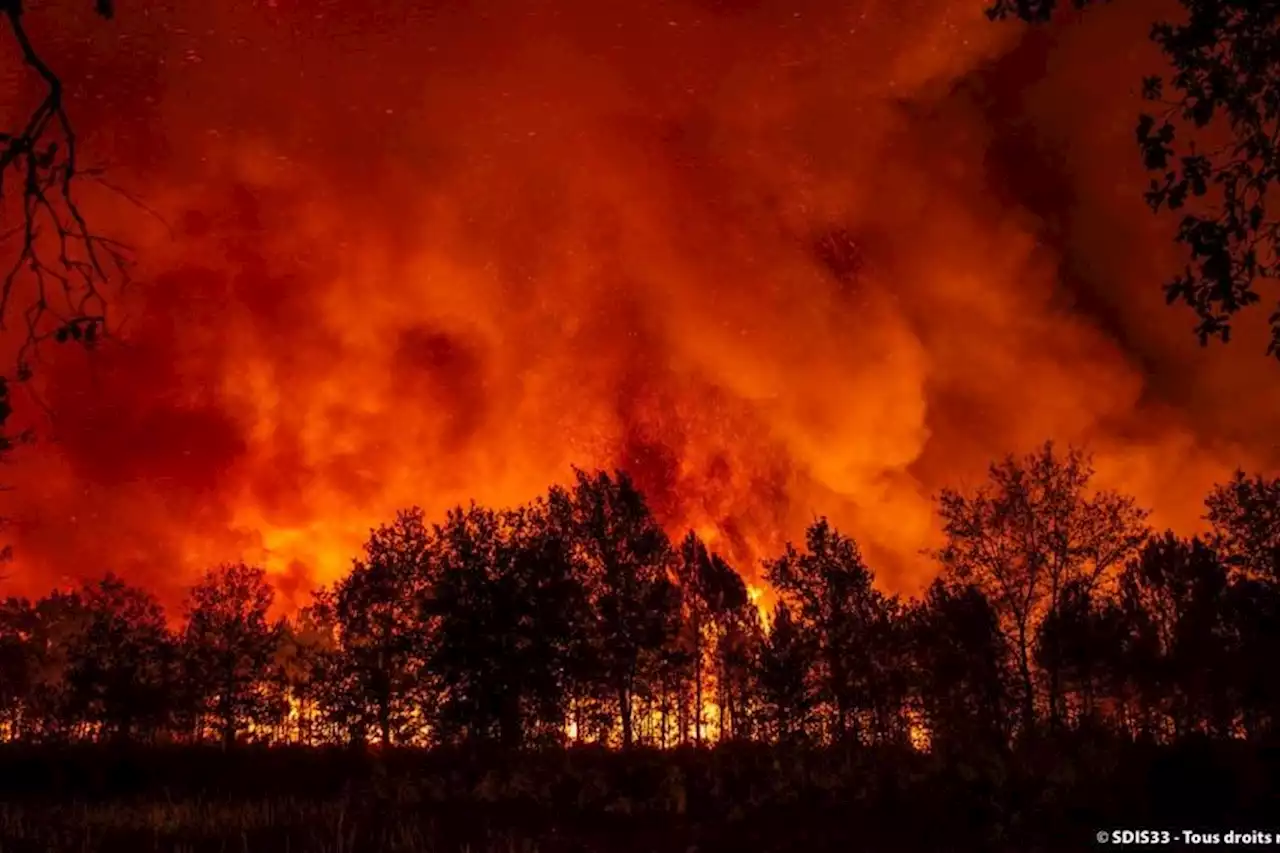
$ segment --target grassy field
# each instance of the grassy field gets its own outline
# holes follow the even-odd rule
[[[219,853],[359,853],[440,851],[444,853],[534,853],[676,851],[730,851],[1075,850],[1095,848],[1094,835],[1099,828],[1263,828],[1277,811],[1278,763],[1269,748],[1204,743],[1157,749],[1098,744],[976,759],[943,758],[902,750],[788,750],[750,745],[728,745],[713,750],[621,753],[579,749],[513,755],[479,751],[395,751],[380,755],[289,748],[218,750],[6,747],[0,750],[0,851]]]

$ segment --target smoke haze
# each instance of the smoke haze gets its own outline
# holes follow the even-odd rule
[[[66,0],[33,9],[30,28],[71,87],[84,151],[168,224],[109,192],[86,190],[89,212],[138,249],[137,282],[113,309],[120,337],[91,356],[47,347],[38,379],[51,416],[28,406],[43,438],[9,466],[15,584],[35,590],[111,569],[169,596],[210,563],[241,558],[266,564],[288,597],[342,575],[370,528],[412,503],[434,514],[470,498],[501,505],[527,500],[580,467],[625,467],[674,533],[693,526],[754,577],[755,563],[822,513],[862,542],[886,587],[911,593],[931,576],[920,550],[936,541],[931,497],[941,487],[977,484],[992,458],[1052,439],[1090,446],[1103,484],[1132,491],[1162,525],[1195,531],[1205,490],[1237,466],[1272,471],[1279,462],[1280,388],[1259,327],[1242,327],[1230,347],[1198,348],[1189,313],[1164,307],[1159,285],[1180,261],[1169,223],[1147,212],[1133,131],[1140,77],[1161,67],[1145,32],[1165,6],[1138,1],[1098,9],[1046,32],[988,23],[979,0],[696,0],[604,4],[573,0],[439,4],[345,0],[128,6],[108,25]],[[21,87],[16,68],[4,68],[5,86]]]

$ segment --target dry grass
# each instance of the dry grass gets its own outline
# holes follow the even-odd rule
[[[1088,849],[1098,828],[1181,825],[1200,813],[1203,826],[1259,825],[1280,806],[1280,753],[1239,744],[1201,744],[1175,749],[1077,741],[1009,755],[924,756],[913,751],[781,749],[752,745],[669,752],[578,750],[519,753],[394,751],[369,757],[277,748],[226,754],[197,750],[0,749],[0,853],[516,853],[750,853]]]
[[[0,853],[40,850],[61,853],[202,853],[213,850],[222,853],[455,853],[541,853],[537,840],[511,832],[481,832],[478,839],[458,838],[456,832],[442,829],[430,815],[403,809],[394,814],[356,813],[350,803],[340,801],[316,803],[284,799],[247,802],[182,801],[108,803],[49,806],[0,805]]]

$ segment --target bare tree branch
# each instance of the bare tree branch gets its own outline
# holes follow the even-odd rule
[[[115,279],[126,282],[131,259],[127,246],[92,231],[82,212],[74,192],[82,173],[78,160],[78,139],[65,107],[63,82],[35,48],[25,26],[22,0],[0,0],[0,9],[25,65],[43,84],[43,97],[18,130],[0,133],[0,202],[13,197],[22,210],[19,223],[0,222],[0,244],[16,240],[18,253],[0,282],[0,330],[8,330],[16,315],[22,317],[25,335],[18,351],[17,380],[29,379],[37,346],[50,337],[60,342],[72,340],[91,347],[107,330],[107,304],[102,287]],[[113,17],[112,3],[97,0],[96,11],[105,18]],[[35,291],[26,299],[22,282],[31,281]],[[13,193],[14,182],[20,183],[21,193]]]
[[[130,260],[127,246],[91,231],[73,192],[82,173],[77,158],[77,136],[65,108],[63,82],[36,50],[24,25],[22,0],[0,0],[0,11],[14,39],[24,66],[36,75],[43,86],[43,97],[18,128],[0,132],[0,246],[18,245],[16,256],[0,280],[0,333],[7,332],[16,312],[26,328],[18,349],[14,378],[19,382],[29,379],[39,343],[50,337],[60,342],[72,340],[91,347],[107,330],[107,306],[102,287],[115,278],[126,284]],[[0,373],[0,429],[13,412],[10,378]],[[32,440],[30,430],[20,432],[0,431],[0,461],[15,445]],[[111,0],[95,0],[96,13],[109,20],[114,12]],[[11,546],[0,547],[0,564],[11,558]],[[34,294],[21,285],[32,281]],[[0,517],[0,528],[9,522]]]

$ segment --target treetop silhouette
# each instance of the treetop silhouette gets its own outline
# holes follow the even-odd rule
[[[239,563],[213,568],[189,591],[182,626],[171,628],[154,597],[112,576],[32,602],[14,598],[0,604],[0,734],[17,741],[115,740],[150,743],[341,743],[356,747],[491,743],[509,750],[584,742],[622,747],[700,745],[728,741],[930,749],[943,754],[1000,753],[1016,743],[1074,731],[1106,731],[1116,738],[1159,740],[1190,736],[1268,738],[1280,719],[1280,679],[1273,674],[1280,595],[1272,559],[1280,492],[1270,480],[1239,475],[1206,497],[1213,532],[1205,541],[1152,532],[1131,497],[1094,487],[1087,454],[1046,444],[1031,454],[999,460],[979,487],[939,495],[945,543],[935,554],[941,573],[922,596],[907,601],[881,591],[857,541],[822,517],[759,569],[778,594],[769,619],[761,618],[739,573],[691,532],[673,545],[626,474],[578,471],[573,481],[521,506],[498,510],[470,503],[431,523],[415,508],[374,529],[352,571],[287,620],[272,620],[273,591],[264,570]]]

